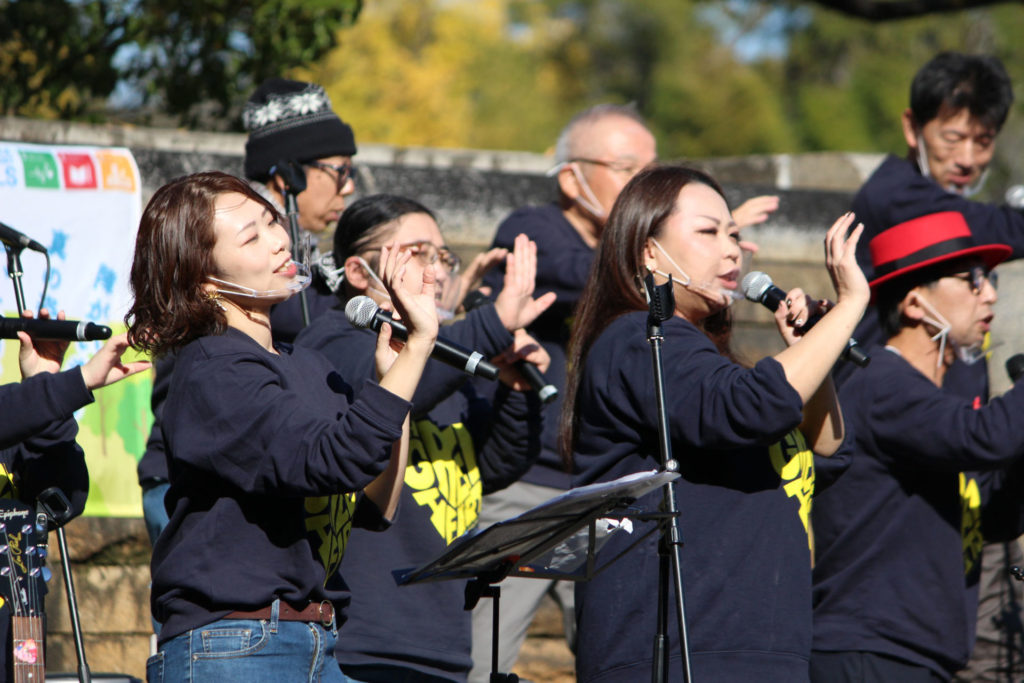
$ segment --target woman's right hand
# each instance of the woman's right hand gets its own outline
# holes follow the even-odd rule
[[[394,306],[396,318],[402,320],[408,331],[406,345],[428,355],[432,349],[438,334],[439,324],[436,306],[436,286],[433,266],[428,266],[423,269],[422,279],[418,282],[408,281],[408,271],[407,266],[412,256],[409,252],[401,250],[397,241],[381,249],[381,278]]]
[[[846,234],[856,218],[852,212],[848,212],[835,221],[827,233],[825,240],[825,263],[830,275],[837,297],[837,303],[848,302],[859,306],[863,311],[870,299],[870,291],[866,277],[856,260],[856,248],[864,229],[863,223],[858,224],[856,228]]]

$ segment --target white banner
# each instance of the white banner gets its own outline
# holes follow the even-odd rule
[[[43,305],[52,312],[64,310],[68,320],[86,320],[112,327],[115,333],[124,330],[123,319],[131,300],[128,279],[141,208],[141,179],[134,159],[129,149],[76,146],[48,146],[0,141],[0,222],[23,233],[48,248],[51,271]],[[87,515],[140,516],[141,498],[136,476],[136,464],[142,453],[151,420],[149,408],[150,376],[149,372],[96,392],[96,402],[77,414],[80,428],[78,441],[86,453],[91,482]],[[45,255],[26,249],[21,252],[25,307],[37,312],[46,276]],[[4,341],[0,382],[19,381],[16,341]],[[0,283],[0,309],[6,317],[18,315],[14,286],[5,265],[5,283]],[[85,362],[100,346],[101,342],[73,343],[65,360],[65,368]]]

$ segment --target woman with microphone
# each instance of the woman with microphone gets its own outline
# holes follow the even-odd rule
[[[389,570],[414,568],[435,559],[453,542],[476,528],[483,494],[507,487],[527,470],[540,452],[541,403],[510,364],[521,356],[545,370],[549,359],[545,351],[519,328],[529,323],[553,298],[532,299],[536,249],[525,236],[520,236],[511,254],[499,249],[509,275],[495,302],[475,307],[459,320],[442,327],[441,336],[490,357],[497,356],[503,372],[496,386],[470,380],[465,373],[438,362],[429,363],[413,399],[410,452],[401,493],[401,516],[385,535],[354,530],[346,548],[342,574],[354,593],[347,623],[340,631],[337,655],[343,672],[353,681],[465,681],[471,666],[471,614],[462,608],[464,585],[457,581],[432,582],[399,587]],[[322,351],[345,378],[368,373],[373,355],[373,334],[350,324],[342,308],[359,296],[387,309],[393,304],[379,277],[381,245],[396,242],[412,256],[411,269],[434,265],[438,282],[436,304],[441,311],[455,306],[459,260],[448,249],[432,212],[414,199],[381,193],[359,199],[343,212],[334,235],[333,261],[343,267],[332,280],[340,303],[317,319],[297,337],[296,343]],[[380,614],[392,615],[382,622]]]
[[[390,350],[390,327],[382,328],[374,353],[378,383],[367,381],[359,393],[317,352],[272,341],[269,317],[271,306],[289,298],[309,282],[308,269],[292,258],[288,236],[275,209],[240,179],[212,171],[179,178],[158,189],[146,208],[139,228],[131,274],[134,301],[126,318],[130,343],[157,356],[175,351],[177,361],[161,417],[171,483],[165,501],[171,519],[155,545],[152,561],[152,607],[160,623],[159,652],[146,663],[149,681],[346,680],[334,661],[335,633],[350,595],[336,572],[351,527],[385,528],[395,511],[405,461],[409,404],[437,336],[433,267],[418,268],[416,282],[410,282],[409,255],[390,243],[381,246],[380,278],[410,332],[398,354]]]
[[[607,480],[659,467],[658,420],[643,279],[652,272],[657,283],[674,282],[675,315],[663,324],[665,382],[672,449],[682,476],[674,483],[682,538],[681,559],[693,679],[700,681],[806,681],[811,643],[809,516],[814,483],[812,450],[827,456],[836,450],[844,431],[828,375],[869,301],[867,284],[853,257],[861,227],[846,236],[854,217],[847,213],[832,226],[825,239],[826,265],[838,294],[835,306],[805,335],[798,332],[815,307],[799,289],[791,290],[774,316],[788,348],[747,368],[730,353],[731,302],[737,295],[740,258],[739,233],[721,189],[711,177],[691,168],[666,165],[644,169],[624,189],[611,212],[575,321],[570,347],[569,376],[560,432],[564,451],[571,454],[575,485]],[[589,582],[577,584],[578,653],[577,672],[579,681],[633,681],[651,679],[651,650],[656,629],[658,568],[657,538],[654,534]],[[668,680],[681,680],[681,647],[670,627]],[[598,559],[606,562],[633,542],[628,533],[613,534]],[[657,509],[661,494],[657,491],[637,502],[646,509]]]

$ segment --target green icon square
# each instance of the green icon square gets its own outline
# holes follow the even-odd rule
[[[27,187],[60,189],[60,184],[56,159],[51,153],[19,150],[22,161],[26,188]]]

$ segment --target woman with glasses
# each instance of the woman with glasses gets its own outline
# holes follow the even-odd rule
[[[365,377],[341,377],[320,353],[272,341],[270,306],[288,299],[309,282],[308,270],[292,258],[290,239],[275,209],[243,180],[212,171],[179,178],[158,189],[147,206],[140,222],[131,274],[134,300],[126,318],[130,343],[159,357],[174,351],[176,362],[160,417],[171,484],[165,502],[171,520],[155,543],[152,562],[152,607],[161,624],[158,653],[147,662],[148,680],[239,682],[262,680],[344,681],[332,658],[337,625],[342,622],[350,593],[336,573],[351,526],[383,529],[396,512],[398,475],[405,469],[410,402],[437,335],[433,268],[409,267],[414,259],[395,244],[383,245],[378,267],[381,280],[408,329],[408,340],[397,353],[389,348],[390,327],[385,325],[374,342],[373,371]]]
[[[942,388],[945,376],[957,358],[971,364],[981,360],[997,297],[994,267],[1012,254],[1009,245],[976,244],[963,214],[948,211],[921,216],[881,231],[869,244],[874,276],[870,286],[887,345],[874,351],[869,367],[854,371],[839,391],[853,440],[843,447],[849,454],[849,468],[815,498],[812,516],[816,545],[814,579],[814,651],[810,662],[813,681],[948,681],[967,662],[974,639],[982,543],[1013,539],[1021,532],[1020,457],[1024,452],[1024,434],[1019,423],[1024,410],[1024,383],[985,405]]]
[[[492,302],[468,312],[465,317],[443,327],[443,337],[489,356],[502,356],[499,364],[505,366],[498,388],[476,386],[465,374],[438,362],[430,363],[413,400],[410,457],[404,476],[400,517],[386,534],[366,534],[354,529],[345,551],[343,576],[355,596],[339,638],[338,657],[345,674],[355,681],[464,681],[471,665],[470,613],[463,609],[463,585],[453,581],[397,587],[390,570],[418,567],[440,555],[449,544],[475,527],[482,494],[507,486],[525,472],[537,454],[541,424],[540,403],[509,365],[510,360],[523,356],[545,371],[548,357],[525,333],[511,333],[528,323],[552,299],[532,300],[535,251],[524,236],[506,258],[510,284]],[[339,304],[300,334],[296,342],[322,351],[345,377],[368,373],[373,357],[373,334],[350,325],[342,311],[349,298],[367,295],[381,307],[390,307],[390,299],[378,275],[382,247],[396,241],[403,253],[411,255],[410,269],[434,266],[438,283],[436,303],[441,317],[451,317],[457,303],[447,293],[458,285],[459,258],[447,248],[431,211],[412,199],[391,195],[375,195],[358,200],[342,214],[335,236],[333,258],[342,267],[335,280]]]

